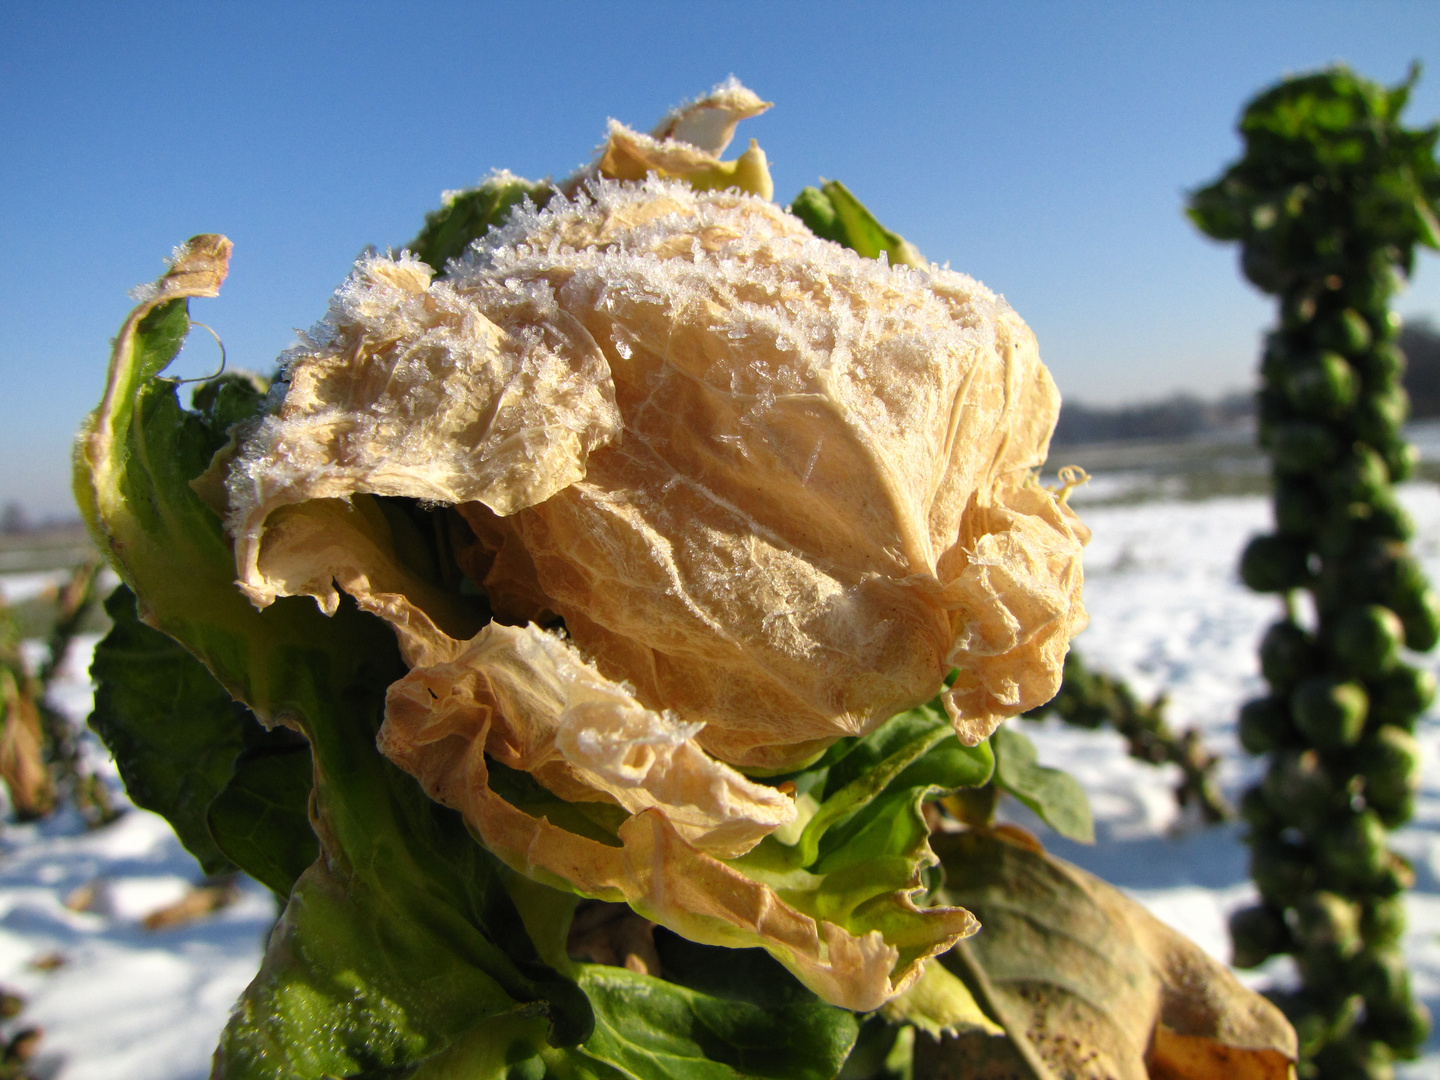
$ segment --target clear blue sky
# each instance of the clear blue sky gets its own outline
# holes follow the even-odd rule
[[[563,174],[587,159],[612,116],[641,128],[732,72],[776,106],[741,129],[767,149],[782,201],[819,176],[840,179],[920,249],[1002,291],[1033,327],[1063,393],[1094,404],[1147,399],[1185,390],[1207,395],[1247,386],[1270,305],[1238,278],[1234,252],[1201,239],[1180,214],[1185,191],[1213,177],[1239,150],[1233,127],[1243,101],[1281,75],[1344,59],[1369,77],[1395,83],[1413,58],[1429,63],[1407,117],[1417,126],[1440,116],[1440,4],[1430,2],[842,3],[701,3],[187,3],[7,3],[0,12],[0,505],[15,499],[36,515],[67,512],[69,438],[100,393],[108,340],[128,311],[127,289],[155,278],[172,246],[197,231],[225,232],[237,247],[223,295],[193,306],[226,340],[232,363],[265,371],[299,328],[312,324],[364,245],[403,245],[444,189],[466,186],[500,165],[532,178]],[[1440,316],[1440,262],[1427,255],[1400,310]],[[179,363],[186,375],[210,370],[215,345],[197,338]]]

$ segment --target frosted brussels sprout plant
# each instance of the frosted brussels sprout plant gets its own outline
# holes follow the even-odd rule
[[[187,298],[219,293],[231,246],[219,235],[189,240],[120,331],[104,399],[80,436],[75,485],[86,517],[126,583],[108,604],[116,627],[97,652],[95,717],[136,800],[163,813],[206,868],[242,867],[285,903],[260,972],[239,1003],[216,1054],[216,1076],[663,1077],[948,1075],[988,1066],[1065,1076],[1068,1053],[1105,1054],[1126,1077],[1209,1053],[1242,1054],[1284,1075],[1294,1042],[1282,1019],[1194,949],[1097,881],[1047,856],[1027,833],[967,816],[954,792],[995,781],[1064,830],[1089,829],[1082,798],[999,723],[1054,696],[1070,638],[1082,627],[1080,552],[1087,537],[1064,495],[1037,482],[1059,402],[1030,330],[1001,298],[971,278],[928,263],[835,182],[777,206],[763,151],[722,158],[738,123],[769,106],[732,79],[643,135],[614,122],[596,163],[557,185],[498,174],[449,196],[405,250],[361,255],[322,319],[269,380],[230,373],[200,385],[187,410],[162,372],[188,332]],[[1174,1019],[1198,994],[1210,1011]],[[1113,1009],[1118,985],[1139,999]],[[1077,998],[1098,1014],[1077,1024]]]

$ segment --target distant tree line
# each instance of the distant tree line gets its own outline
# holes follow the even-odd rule
[[[1109,408],[1088,406],[1080,402],[1068,401],[1063,405],[1052,441],[1057,446],[1123,440],[1168,440],[1188,438],[1245,424],[1254,413],[1253,395],[1236,391],[1218,400],[1207,400],[1184,393],[1161,401]]]
[[[1411,400],[1411,419],[1428,419],[1440,417],[1440,332],[1430,320],[1418,320],[1403,327],[1398,337],[1398,345],[1408,360],[1403,382]]]
[[[1071,401],[1064,403],[1052,442],[1058,446],[1124,440],[1170,440],[1192,438],[1246,425],[1254,415],[1254,400],[1250,393],[1234,392],[1214,401],[1183,393],[1161,401],[1107,408]],[[1401,329],[1397,343],[1408,360],[1403,382],[1410,396],[1412,420],[1440,418],[1440,330],[1429,320],[1417,320]]]

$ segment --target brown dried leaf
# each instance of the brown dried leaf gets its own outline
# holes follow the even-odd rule
[[[354,598],[361,608],[383,617],[394,627],[405,662],[412,664],[437,662],[452,657],[458,644],[478,631],[484,620],[456,597],[428,581],[403,562],[397,554],[391,527],[373,497],[358,495],[347,499],[315,499],[301,504],[281,507],[269,517],[265,545],[258,554],[257,567],[263,578],[282,595],[310,595],[327,614],[334,614],[340,601],[337,586]]]
[[[732,78],[702,98],[669,113],[648,136],[611,120],[606,144],[598,161],[567,181],[563,190],[574,196],[583,181],[597,177],[615,180],[642,181],[651,176],[682,179],[697,190],[738,189],[766,200],[772,199],[774,190],[765,155],[753,139],[745,153],[728,163],[719,158],[731,141],[738,122],[767,110],[771,106]]]
[[[700,943],[736,947],[764,946],[822,998],[855,1010],[872,1010],[919,976],[924,956],[894,972],[899,953],[877,930],[858,937],[831,923],[818,921],[783,902],[774,891],[684,839],[664,811],[673,809],[682,825],[690,808],[676,804],[644,809],[623,821],[612,841],[582,836],[517,808],[492,790],[487,755],[530,771],[549,788],[571,801],[583,801],[585,780],[594,775],[561,758],[545,740],[527,737],[544,728],[533,719],[563,712],[563,688],[535,652],[554,652],[540,631],[491,625],[471,645],[480,655],[435,668],[417,669],[391,688],[379,745],[399,766],[416,775],[432,798],[460,810],[490,850],[517,870],[538,881],[606,901],[628,904],[642,916]],[[740,815],[715,832],[726,841],[757,831],[754,816],[768,808],[758,797],[750,802],[728,795],[721,801]],[[718,765],[711,787],[746,795],[743,777],[726,778]],[[943,940],[945,946],[973,925],[967,912],[953,911],[963,925]],[[716,792],[694,790],[695,795],[714,800]],[[639,787],[627,795],[632,801],[646,794]],[[713,839],[696,829],[688,830],[700,840]]]
[[[1012,843],[983,829],[937,836],[931,841],[947,872],[947,892],[979,915],[982,931],[947,955],[942,962],[973,985],[1006,1029],[1011,1049],[970,1039],[917,1044],[917,1075],[970,1075],[968,1068],[1009,1058],[1028,1062],[1026,1075],[1122,1080],[1216,1080],[1221,1077],[1285,1080],[1297,1053],[1294,1031],[1274,1005],[1241,985],[1227,969],[1108,884],[1049,855]]]
[[[452,661],[415,668],[391,689],[379,742],[384,753],[402,764],[438,745],[454,755],[446,740],[481,748],[508,767],[530,772],[564,799],[586,801],[611,800],[632,814],[657,809],[687,842],[722,859],[742,854],[779,826],[795,819],[793,801],[709,756],[694,742],[695,726],[643,707],[625,688],[606,679],[564,639],[533,626],[511,627],[496,623],[485,627]]]
[[[155,910],[143,918],[142,925],[152,932],[192,922],[230,906],[239,898],[239,890],[234,881],[228,880],[212,884],[195,886],[183,897],[174,903]]]
[[[6,785],[15,814],[22,820],[44,817],[54,808],[55,798],[54,785],[44,759],[43,738],[39,713],[28,686],[22,685],[8,668],[0,667],[0,716],[3,720],[3,730],[0,734],[0,777]]]

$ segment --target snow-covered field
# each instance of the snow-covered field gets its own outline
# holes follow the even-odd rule
[[[45,1028],[41,1070],[63,1080],[186,1080],[207,1075],[210,1053],[231,1003],[254,971],[275,909],[265,889],[247,883],[237,904],[206,920],[154,933],[141,927],[142,916],[178,898],[200,872],[158,817],[134,810],[109,828],[87,834],[74,817],[6,829],[0,840],[0,985],[22,992],[28,1003],[17,1023]],[[1235,743],[1234,720],[1238,704],[1261,689],[1254,649],[1260,633],[1278,613],[1277,601],[1249,593],[1237,582],[1234,566],[1245,538],[1268,525],[1267,501],[1259,497],[1085,508],[1083,494],[1077,503],[1095,535],[1087,556],[1086,600],[1092,623],[1076,644],[1090,664],[1125,677],[1144,695],[1168,691],[1173,725],[1200,727],[1209,746],[1223,757],[1221,785],[1233,802],[1258,770]],[[1086,732],[1050,721],[1024,724],[1046,762],[1069,769],[1087,788],[1096,814],[1098,841],[1092,849],[1070,844],[1035,826],[1052,849],[1115,883],[1218,957],[1228,956],[1226,914],[1252,898],[1238,826],[1204,827],[1177,817],[1171,772],[1131,761],[1114,732]],[[1425,777],[1416,820],[1394,839],[1417,869],[1406,948],[1419,994],[1440,1014],[1440,712],[1432,712],[1416,731],[1425,752]],[[1440,580],[1440,490],[1417,484],[1402,495],[1420,527],[1416,546],[1433,580]],[[61,692],[65,707],[76,717],[87,713],[86,656],[76,656]],[[1425,1059],[1400,1070],[1408,1078],[1440,1078],[1439,1037]],[[1245,977],[1252,985],[1289,976],[1282,960]],[[86,885],[94,885],[92,901],[78,912],[64,904]],[[15,576],[0,582],[20,593],[35,586]]]

